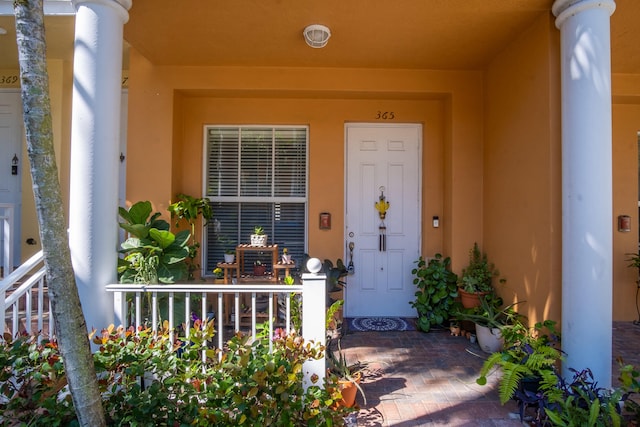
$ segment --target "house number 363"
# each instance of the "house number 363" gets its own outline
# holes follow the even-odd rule
[[[383,111],[377,111],[375,118],[378,120],[392,120],[396,117],[395,116],[394,112],[390,111],[391,112],[386,111],[382,112]]]

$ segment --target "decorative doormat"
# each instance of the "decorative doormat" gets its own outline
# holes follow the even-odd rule
[[[349,331],[412,331],[416,330],[415,326],[415,322],[413,319],[397,317],[359,317],[355,318],[346,318]]]

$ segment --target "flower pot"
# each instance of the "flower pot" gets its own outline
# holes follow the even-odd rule
[[[291,263],[291,255],[287,255],[283,254],[282,257],[282,261],[284,264],[288,264]]]
[[[340,379],[339,384],[342,397],[340,404],[345,407],[353,407],[355,404],[356,395],[358,390],[356,386],[353,381],[346,379]],[[359,384],[361,379],[361,374],[356,372],[353,376],[355,382]]]
[[[480,297],[488,294],[490,292],[479,292],[471,293],[466,291],[462,288],[458,288],[458,292],[460,296],[461,302],[464,308],[471,308],[480,306]]]
[[[268,236],[265,234],[260,235],[254,234],[253,233],[250,237],[251,246],[263,247],[266,246]]]
[[[225,263],[231,264],[234,263],[235,258],[235,254],[224,254],[224,257]]]
[[[266,266],[264,265],[255,265],[253,269],[253,275],[256,276],[264,276],[266,271]]]
[[[487,353],[491,353],[498,352],[502,350],[504,345],[504,339],[501,334],[501,330],[498,328],[490,328],[477,324],[476,325],[476,334],[478,343],[480,347],[483,351]]]

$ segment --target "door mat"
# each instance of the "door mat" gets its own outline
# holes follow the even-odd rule
[[[357,317],[355,318],[346,318],[349,331],[416,331],[414,319],[397,317]]]

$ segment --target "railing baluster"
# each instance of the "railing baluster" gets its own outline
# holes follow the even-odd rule
[[[223,348],[223,334],[224,322],[228,320],[224,318],[223,312],[224,307],[223,305],[224,295],[221,291],[218,294],[218,309],[217,313],[218,325],[218,329],[217,333],[218,337],[218,348],[221,349]],[[222,357],[222,353],[220,350],[219,355],[219,361]]]
[[[155,291],[153,292],[152,293],[152,314],[151,319],[152,317],[152,331],[156,334],[158,326],[157,305],[157,292]]]
[[[27,334],[31,335],[32,329],[32,289],[29,289],[29,291],[25,293],[25,327]]]
[[[169,309],[168,317],[169,323],[169,335],[170,341],[173,345],[174,341],[174,293],[170,292],[168,297]]]
[[[38,282],[38,290],[37,313],[37,326],[39,335],[38,338],[38,342],[42,341],[41,340],[41,332],[43,332],[43,326],[44,328],[43,322],[44,300],[44,279],[39,279]]]
[[[141,309],[141,294],[138,290],[135,294],[135,311],[136,309],[135,318],[135,325],[136,335],[141,325],[141,314],[142,316]]]
[[[287,335],[290,334],[291,324],[291,318],[290,314],[291,304],[291,293],[286,293],[285,300],[285,304],[286,308],[285,311],[286,325],[285,323],[286,331]]]

